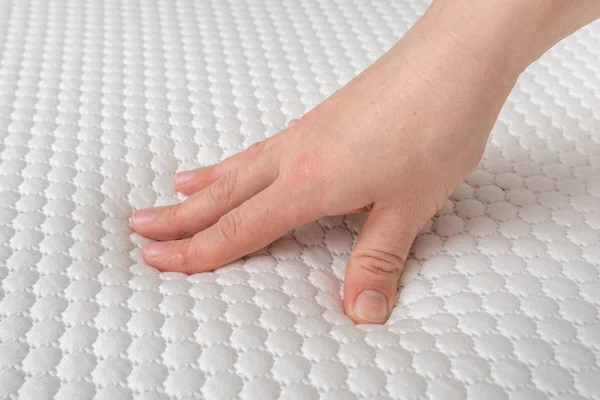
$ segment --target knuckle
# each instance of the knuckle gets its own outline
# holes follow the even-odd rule
[[[162,212],[163,216],[168,223],[176,223],[180,221],[182,216],[184,207],[183,208],[183,203],[179,203],[181,204],[177,204],[170,206],[169,206],[162,208]]]
[[[370,275],[385,277],[393,277],[398,278],[402,270],[404,263],[404,258],[392,252],[381,250],[364,250],[354,256],[354,260],[360,268]]]
[[[240,226],[240,221],[235,212],[230,212],[221,217],[217,223],[216,228],[219,236],[227,242],[233,242],[237,237]]]
[[[199,259],[200,259],[197,253],[197,249],[190,240],[183,245],[180,253],[177,256],[177,261],[180,271],[186,274],[191,274],[197,271],[197,264]]]
[[[289,165],[286,172],[287,177],[294,183],[300,183],[304,184],[309,183],[316,183],[318,175],[319,166],[322,165],[319,154],[314,153],[304,153],[295,158]]]
[[[267,140],[263,140],[255,143],[250,146],[247,150],[247,154],[251,157],[255,157],[257,156],[266,150]]]
[[[214,203],[221,204],[229,204],[235,190],[236,180],[236,172],[231,172],[226,174],[213,183],[209,188],[209,195],[211,199]]]

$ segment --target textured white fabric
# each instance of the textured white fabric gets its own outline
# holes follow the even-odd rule
[[[139,247],[147,241],[130,231],[128,221],[134,209],[177,201],[171,184],[176,170],[214,163],[281,129],[290,118],[298,117],[361,71],[395,42],[428,5],[420,0],[349,0],[47,1],[0,0],[0,399],[167,399],[377,398],[484,399],[600,398],[600,276],[600,24],[591,25],[556,47],[524,73],[496,124],[481,166],[455,193],[415,242],[403,277],[397,305],[386,326],[354,326],[342,311],[341,281],[349,251],[360,230],[360,216],[328,218],[298,229],[252,257],[211,273],[195,275],[160,274],[142,262]]]

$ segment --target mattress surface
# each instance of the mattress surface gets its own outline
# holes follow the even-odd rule
[[[175,171],[212,164],[282,129],[288,120],[302,115],[374,61],[399,38],[428,6],[421,0],[348,0],[48,1],[0,0],[0,399],[197,399],[357,399],[492,399],[600,399],[600,24],[593,24],[556,46],[524,73],[500,115],[479,168],[461,185],[417,238],[403,274],[396,307],[386,326],[356,326],[343,314],[341,278],[354,240],[360,231],[361,216],[327,218],[294,230],[267,248],[217,271],[190,276],[158,272],[143,263],[139,249],[147,240],[131,232],[128,221],[135,209],[178,202],[172,184]]]

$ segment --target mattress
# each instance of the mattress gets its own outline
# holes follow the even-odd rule
[[[159,272],[143,263],[139,248],[148,241],[132,232],[128,223],[133,210],[180,201],[172,186],[175,171],[211,164],[281,130],[289,120],[302,115],[356,75],[394,44],[428,6],[421,0],[312,0],[48,1],[0,0],[0,399],[444,399],[600,399],[600,24],[592,24],[556,46],[524,72],[496,123],[481,165],[454,193],[416,239],[402,277],[397,304],[387,324],[355,326],[342,310],[342,273],[364,216],[331,217],[297,228],[267,248],[213,272],[192,275]]]

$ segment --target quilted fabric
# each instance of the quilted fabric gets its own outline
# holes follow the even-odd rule
[[[195,399],[319,399],[461,399],[466,397],[487,399],[600,398],[600,45],[600,24],[593,24],[561,43],[525,72],[503,110],[479,169],[461,186],[416,240],[402,280],[397,305],[386,326],[354,326],[342,311],[341,294],[344,266],[362,224],[358,216],[329,218],[298,228],[266,249],[214,272],[195,275],[162,274],[142,263],[139,247],[147,241],[131,232],[128,221],[134,209],[178,201],[171,184],[176,170],[214,163],[281,129],[289,119],[303,114],[374,61],[402,35],[428,5],[422,0],[266,0],[48,1],[0,0],[0,399]]]

